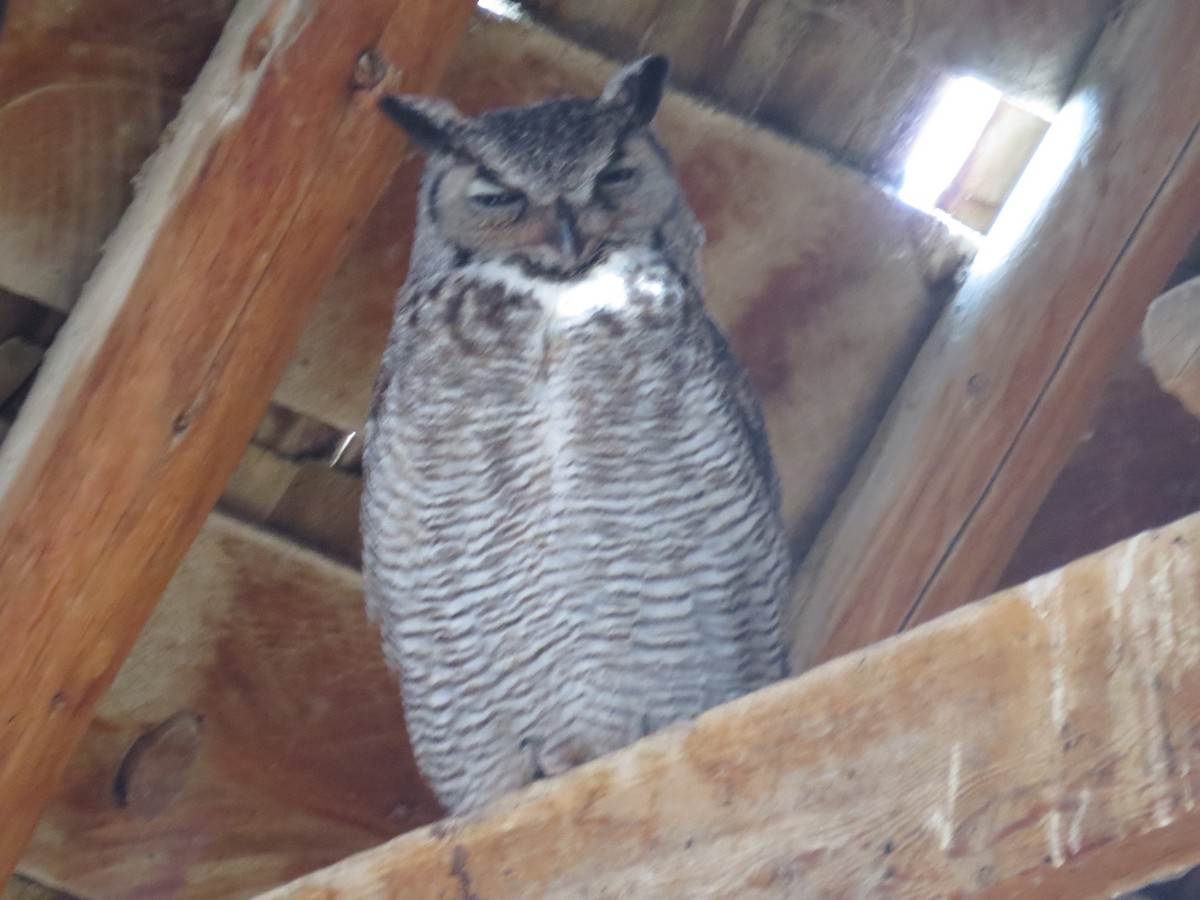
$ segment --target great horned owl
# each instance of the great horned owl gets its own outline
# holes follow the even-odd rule
[[[552,775],[776,680],[786,672],[779,623],[788,570],[777,483],[757,402],[724,338],[704,311],[698,256],[703,236],[665,153],[648,128],[662,96],[667,60],[651,56],[620,70],[596,100],[565,99],[467,117],[445,102],[409,97],[387,97],[382,108],[430,154],[420,190],[419,216],[409,277],[401,292],[366,434],[363,528],[367,607],[380,624],[387,661],[400,676],[407,722],[418,764],[449,814],[467,811],[543,775]]]

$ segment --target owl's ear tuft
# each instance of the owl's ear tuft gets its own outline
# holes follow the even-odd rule
[[[669,67],[669,61],[665,56],[655,55],[641,58],[622,68],[610,79],[599,100],[603,105],[625,107],[629,110],[631,123],[635,125],[647,125],[653,118],[661,102]]]
[[[445,101],[413,96],[384,96],[379,103],[380,109],[386,116],[398,125],[425,151],[435,151],[449,149],[457,143],[465,127],[465,117],[451,104]]]

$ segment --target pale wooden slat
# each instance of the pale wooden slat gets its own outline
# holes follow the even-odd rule
[[[170,142],[145,171],[141,190],[113,238],[79,305],[56,343],[0,455],[0,577],[5,585],[0,618],[0,878],[9,874],[88,719],[233,468],[301,332],[306,313],[398,159],[403,138],[379,115],[369,91],[350,97],[355,60],[375,45],[401,69],[406,89],[429,89],[439,76],[472,7],[469,1],[365,0],[295,4],[245,0],[235,10],[217,50],[184,105]]]
[[[1023,898],[1103,898],[1182,870],[1200,858],[1200,520],[1199,515],[1136,538],[929,625],[725,706],[570,773],[495,803],[481,814],[424,828],[266,896],[274,900],[462,896],[497,898],[594,896],[732,898],[877,896]]]
[[[793,659],[799,667],[855,649],[985,594],[991,588],[1087,423],[1103,391],[1113,358],[1133,338],[1148,304],[1180,261],[1200,222],[1200,91],[1180,87],[1200,85],[1200,5],[1185,0],[1129,6],[1102,39],[1074,97],[1064,109],[976,258],[966,282],[924,346],[870,449],[800,573]]]
[[[1194,415],[1200,416],[1200,278],[1193,278],[1175,287],[1154,301],[1147,313],[1142,330],[1142,344],[1145,357],[1151,366],[1162,389],[1172,394]]]
[[[654,126],[676,162],[681,181],[709,236],[704,258],[709,309],[729,335],[763,402],[770,439],[783,480],[785,513],[797,545],[808,543],[826,514],[931,323],[953,288],[952,277],[974,248],[931,217],[905,205],[856,174],[796,145],[671,91]],[[327,289],[275,397],[283,405],[346,430],[360,429],[367,413],[373,381],[391,321],[394,295],[406,269],[421,158],[415,156],[401,171],[368,220],[361,239]],[[595,94],[616,66],[536,27],[477,20],[464,40],[443,84],[443,92],[472,114],[499,105],[534,102],[556,94]]]

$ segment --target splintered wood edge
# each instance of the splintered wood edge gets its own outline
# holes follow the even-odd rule
[[[1200,514],[1133,539],[904,634],[722,707],[567,774],[501,800],[479,815],[436,823],[262,896],[274,900],[389,897],[662,896],[731,897],[839,896],[849,892],[1026,898],[1105,897],[1169,876],[1200,860]]]

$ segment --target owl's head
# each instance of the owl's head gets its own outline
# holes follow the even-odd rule
[[[679,229],[698,234],[667,156],[648,128],[662,97],[669,62],[654,55],[637,61],[617,72],[597,99],[560,99],[532,106],[499,109],[468,118],[447,102],[409,96],[384,98],[381,109],[430,154],[422,189],[415,264],[418,253],[433,253],[460,261],[487,259],[516,261],[539,276],[567,278],[587,268],[608,250],[623,247],[657,248],[679,244]],[[680,261],[690,270],[691,259]]]

